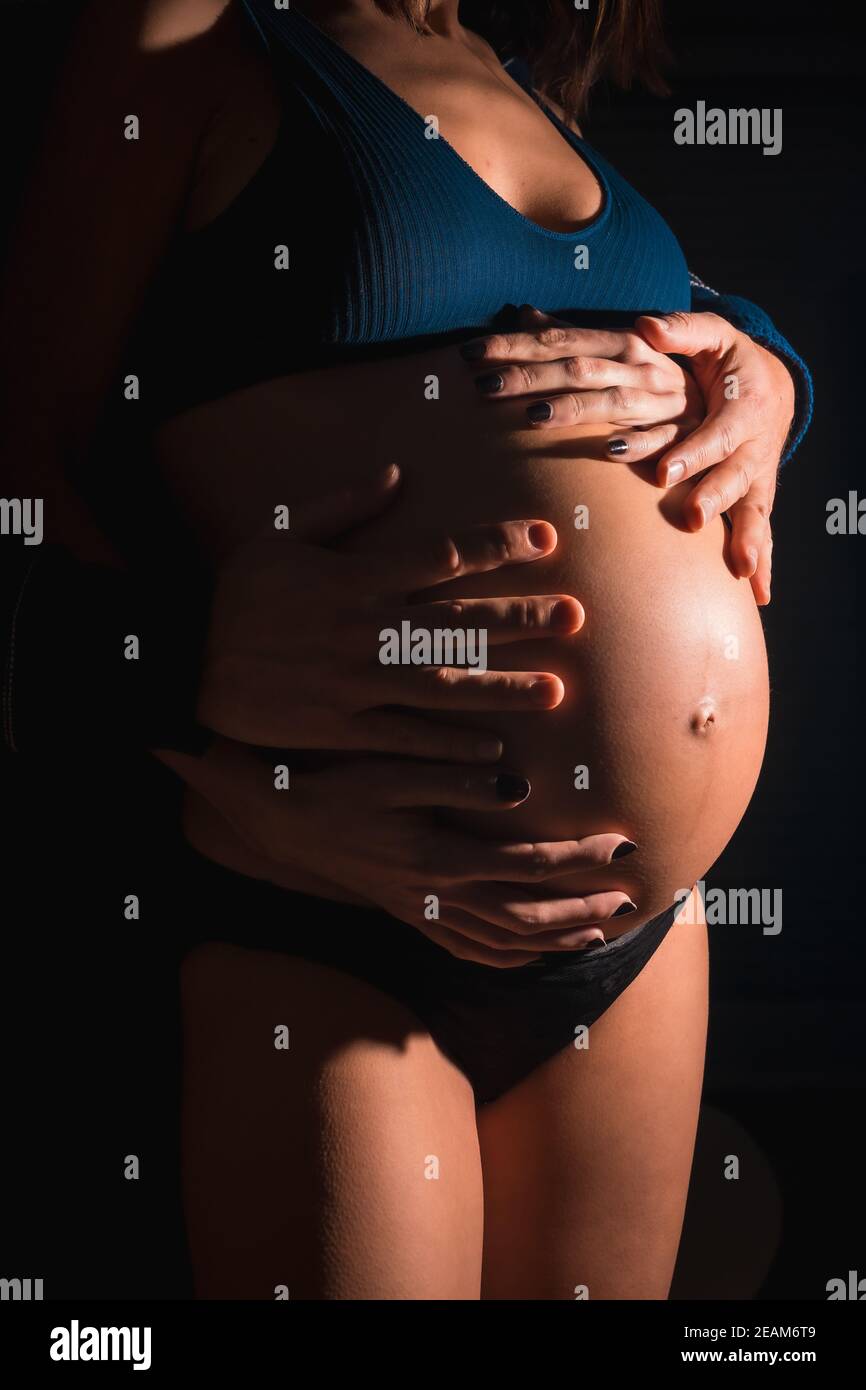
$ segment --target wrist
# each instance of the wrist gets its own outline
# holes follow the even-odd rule
[[[171,750],[160,750],[157,756],[193,790],[206,800],[245,843],[266,859],[281,863],[303,862],[309,847],[302,847],[304,818],[299,812],[296,789],[278,790],[275,785],[274,765],[285,762],[285,754],[265,751],[216,735],[201,757]]]
[[[781,417],[779,436],[781,441],[780,454],[784,456],[796,425],[797,395],[797,384],[790,366],[783,356],[776,352],[771,344],[755,344],[766,356],[765,364],[770,377],[771,386],[770,393],[771,399],[778,401]]]
[[[796,404],[796,386],[790,370],[784,361],[773,354],[777,371],[781,395],[785,405],[786,415],[786,435],[794,419]]]

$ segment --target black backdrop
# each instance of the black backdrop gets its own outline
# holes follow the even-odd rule
[[[861,486],[863,448],[859,417],[862,322],[862,48],[847,27],[846,10],[787,0],[700,5],[685,2],[666,5],[675,58],[670,99],[601,91],[585,133],[665,215],[682,241],[691,267],[709,284],[753,299],[767,309],[814,370],[818,413],[804,446],[783,474],[775,518],[774,602],[764,614],[774,691],[770,741],[761,782],[746,820],[708,880],[710,887],[781,888],[784,914],[781,935],[765,937],[757,927],[718,927],[712,932],[712,1010],[704,1115],[674,1297],[825,1298],[826,1280],[866,1266],[862,1221],[863,923],[860,826],[862,696],[855,664],[858,613],[855,568],[866,539],[826,534],[826,502]],[[176,1014],[170,943],[152,917],[127,924],[116,906],[152,863],[171,866],[172,839],[148,814],[161,773],[133,759],[95,768],[74,748],[44,764],[4,769],[3,799],[12,813],[3,868],[4,1023],[8,1126],[3,1152],[3,1276],[45,1277],[47,1296],[184,1297],[187,1279],[175,1176]],[[14,194],[78,3],[8,0],[0,6],[4,168]],[[709,105],[783,108],[783,153],[767,158],[756,148],[677,147],[672,141],[673,111],[702,99]],[[142,1181],[124,1182],[120,1167],[127,1152],[142,1155]],[[741,1155],[741,1183],[719,1182],[721,1158]],[[59,669],[60,686],[76,675]]]

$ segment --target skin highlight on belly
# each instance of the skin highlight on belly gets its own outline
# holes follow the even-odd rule
[[[623,932],[658,914],[708,870],[732,835],[753,792],[763,756],[768,712],[768,681],[762,627],[749,585],[732,577],[725,563],[726,529],[720,520],[693,536],[678,525],[682,487],[663,494],[651,481],[651,468],[611,462],[602,451],[609,432],[599,425],[552,431],[526,429],[523,404],[481,401],[455,348],[265,383],[174,420],[160,434],[156,457],[193,530],[215,558],[262,527],[277,505],[296,503],[377,463],[399,463],[404,475],[399,499],[349,548],[385,550],[417,527],[449,530],[479,522],[536,518],[551,521],[560,536],[556,552],[545,560],[455,582],[453,593],[468,596],[570,593],[583,605],[587,620],[576,636],[489,648],[490,667],[555,672],[567,691],[559,708],[498,718],[463,716],[504,738],[503,767],[530,778],[532,795],[505,815],[460,812],[459,822],[493,838],[556,840],[619,831],[639,845],[637,852],[607,868],[556,880],[556,894],[617,888],[629,893],[639,910],[618,923]],[[286,886],[310,887],[290,873]],[[429,596],[447,599],[448,585]]]

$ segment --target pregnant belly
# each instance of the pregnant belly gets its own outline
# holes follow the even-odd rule
[[[726,529],[720,521],[694,536],[677,525],[682,488],[663,494],[650,481],[650,471],[607,461],[600,452],[606,430],[526,431],[519,408],[479,401],[463,366],[450,351],[268,383],[172,423],[159,441],[163,467],[193,525],[216,553],[252,533],[276,502],[298,500],[377,461],[399,462],[405,476],[400,498],[353,547],[380,551],[402,543],[416,527],[455,528],[479,522],[539,517],[556,525],[560,543],[550,559],[456,582],[451,588],[464,596],[560,592],[575,595],[586,611],[586,623],[575,637],[489,648],[491,668],[554,671],[564,682],[566,697],[555,711],[464,718],[500,733],[506,747],[502,765],[529,778],[532,794],[520,808],[504,813],[463,813],[454,819],[485,836],[559,840],[619,830],[637,844],[639,851],[605,869],[556,880],[556,893],[611,887],[629,892],[639,909],[619,926],[624,932],[659,913],[706,872],[728,842],[752,795],[763,755],[768,713],[768,680],[761,622],[748,583],[734,579],[725,564]],[[428,399],[432,380],[439,398]]]

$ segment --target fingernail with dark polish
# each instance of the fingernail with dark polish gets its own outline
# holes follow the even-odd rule
[[[610,441],[607,446],[607,450],[610,454],[617,455],[621,455],[628,451],[628,444],[626,440],[618,438]]]
[[[618,917],[629,914],[637,910],[636,905],[630,902],[622,904],[612,915],[614,917]]]
[[[495,785],[497,797],[501,801],[518,803],[524,801],[530,793],[530,783],[524,778],[511,774],[499,774],[495,780]]]
[[[611,861],[620,859],[632,853],[637,849],[637,845],[633,842],[629,841],[624,841],[612,852]]]
[[[484,394],[494,394],[503,390],[505,382],[500,373],[489,373],[475,379],[476,388]]]
[[[542,422],[551,419],[553,415],[553,408],[550,402],[538,402],[527,408],[526,414],[529,419],[534,422]]]
[[[485,342],[482,338],[478,340],[472,340],[464,344],[460,348],[460,355],[466,361],[476,361],[482,359],[485,353]]]

